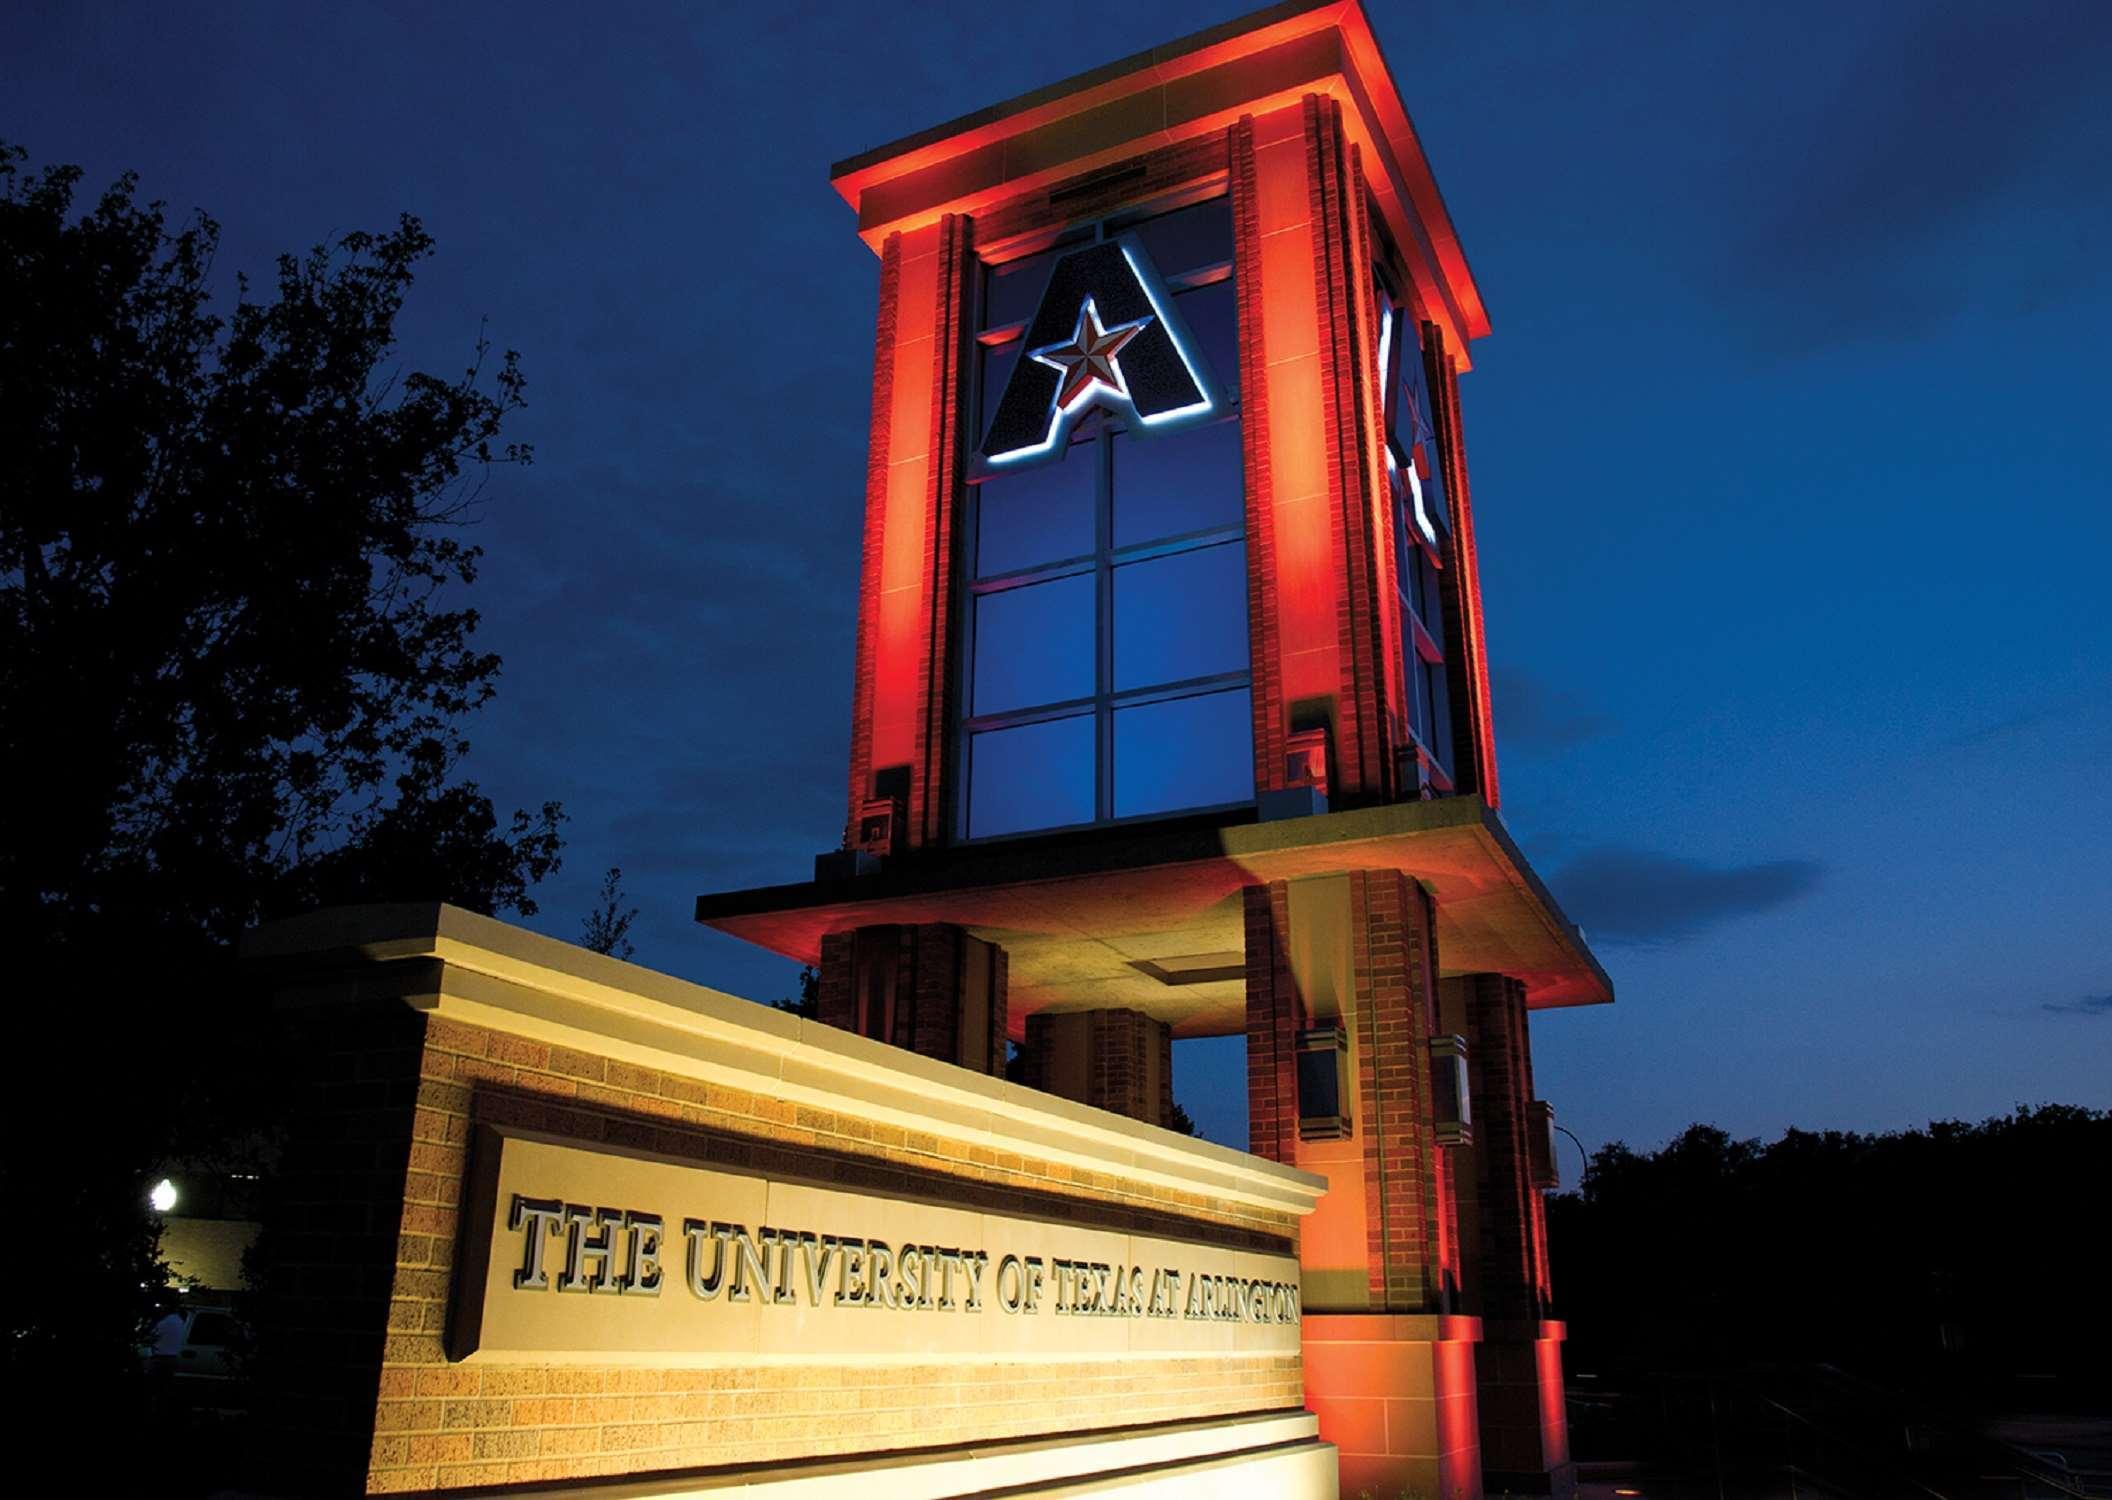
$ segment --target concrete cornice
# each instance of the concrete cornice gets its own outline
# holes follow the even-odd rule
[[[331,908],[268,925],[244,935],[241,956],[251,970],[327,997],[333,976],[400,977],[393,989],[405,1002],[445,1018],[604,1055],[674,1074],[1167,1188],[1299,1216],[1310,1212],[1327,1186],[1323,1177],[914,1054],[448,905],[426,904]]]

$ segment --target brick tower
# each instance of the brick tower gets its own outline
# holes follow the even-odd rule
[[[1252,1151],[1324,1175],[1330,1189],[1303,1233],[1307,1397],[1342,1456],[1343,1489],[1459,1495],[1572,1488],[1541,1191],[1552,1184],[1551,1112],[1532,1091],[1531,1012],[1612,1000],[1611,983],[1502,825],[1458,379],[1489,322],[1433,177],[1362,9],[1337,3],[1277,6],[841,162],[832,174],[880,268],[846,834],[805,883],[700,897],[698,920],[820,968],[822,1020],[967,1067],[1016,1073],[1045,1090],[1159,1125],[1171,1122],[1174,1038],[1244,1035]]]

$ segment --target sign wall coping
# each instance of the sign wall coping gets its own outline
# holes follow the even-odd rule
[[[1297,1216],[1312,1212],[1327,1183],[1315,1174],[932,1059],[443,903],[332,907],[266,925],[246,933],[240,948],[245,966],[262,978],[303,984],[378,965],[406,964],[404,1002],[446,1019],[594,1053],[677,1075],[1008,1152]]]

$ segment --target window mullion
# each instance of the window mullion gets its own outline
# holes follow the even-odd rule
[[[1113,817],[1113,719],[1111,701],[1114,683],[1113,573],[1112,568],[1112,437],[1105,427],[1095,436],[1096,452],[1096,660],[1095,664],[1096,816],[1103,821]]]

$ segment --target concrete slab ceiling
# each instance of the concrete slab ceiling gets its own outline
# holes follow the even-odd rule
[[[705,895],[696,902],[699,922],[804,963],[816,963],[824,934],[876,924],[954,923],[1008,951],[1010,1026],[1016,1035],[1032,1012],[1129,1007],[1169,1022],[1179,1037],[1241,1034],[1245,1027],[1244,981],[1233,972],[1244,947],[1241,889],[1249,885],[1361,869],[1396,869],[1422,882],[1435,896],[1442,973],[1502,972],[1523,981],[1533,1008],[1611,1002],[1611,980],[1491,810],[1475,797],[1455,797],[1228,827],[1160,826],[1123,839],[1099,829],[1091,840],[1044,839],[934,851],[863,876]]]

